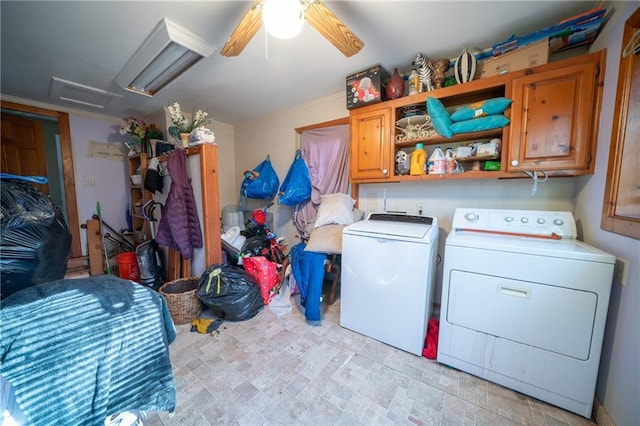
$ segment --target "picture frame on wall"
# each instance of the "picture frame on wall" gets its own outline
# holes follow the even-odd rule
[[[635,238],[640,240],[640,169],[638,165],[640,158],[640,116],[637,112],[640,108],[640,7],[626,20],[623,36],[611,142],[601,224],[601,229]]]

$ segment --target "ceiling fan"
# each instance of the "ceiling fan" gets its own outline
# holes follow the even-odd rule
[[[304,14],[304,19],[324,37],[346,56],[350,57],[360,51],[364,44],[341,20],[322,3],[318,0],[299,0]],[[224,56],[238,56],[263,24],[263,10],[266,3],[272,0],[256,0],[246,13],[220,52]]]

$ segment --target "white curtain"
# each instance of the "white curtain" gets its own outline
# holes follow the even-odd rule
[[[349,181],[349,125],[344,125],[334,126],[303,131],[301,135],[300,146],[301,152],[309,171],[312,188],[312,194],[310,200],[297,206],[293,218],[294,224],[302,236],[306,236],[306,226],[315,220],[318,207],[321,200],[321,195],[340,192],[347,193]]]

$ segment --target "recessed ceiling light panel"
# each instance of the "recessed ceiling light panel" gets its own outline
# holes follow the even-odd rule
[[[108,108],[118,102],[123,96],[119,94],[109,92],[104,90],[52,76],[52,80],[50,92],[50,98],[55,99],[100,109]]]
[[[138,49],[116,78],[116,82],[124,89],[148,96],[152,96],[161,89],[203,58],[209,57],[217,48],[213,45],[165,18],[155,28],[149,36]]]

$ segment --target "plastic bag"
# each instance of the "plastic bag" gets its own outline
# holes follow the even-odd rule
[[[265,225],[260,225],[249,222],[245,230],[241,231],[240,234],[246,238],[240,250],[240,255],[257,256],[264,256],[268,260],[281,265],[285,257],[275,237]],[[256,212],[261,211],[256,209]]]
[[[213,264],[201,276],[197,284],[196,295],[217,317],[232,321],[240,321],[249,319],[255,316],[264,306],[259,284],[250,273],[239,267],[223,264]]]
[[[278,193],[278,204],[294,206],[310,199],[312,191],[311,183],[308,168],[304,160],[301,156],[300,150],[297,150],[293,161]]]
[[[244,172],[244,179],[241,186],[240,193],[247,198],[260,199],[272,199],[276,194],[280,182],[278,177],[271,164],[269,156],[252,170]]]
[[[138,245],[135,249],[135,253],[140,272],[140,284],[148,286],[158,291],[164,281],[164,276],[158,253],[158,245],[156,241],[152,239]]]
[[[19,290],[38,284],[63,278],[67,268],[67,258],[70,252],[71,242],[71,235],[59,206],[55,205],[48,197],[28,182],[36,181],[32,178],[4,179],[9,176],[3,174],[1,189],[1,201],[0,220],[1,226],[0,249],[0,282],[1,294],[3,298]]]
[[[278,265],[276,263],[269,261],[265,256],[255,256],[253,257],[247,257],[243,259],[243,265],[246,271],[247,271],[256,279],[259,284],[262,298],[265,305],[268,305],[273,299],[276,294],[274,290],[279,283]]]

